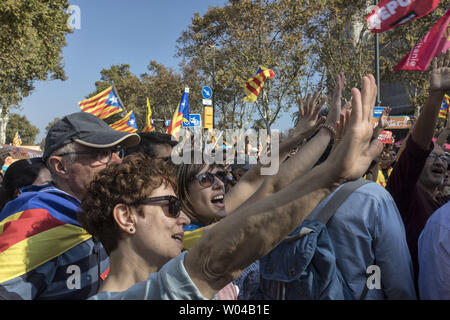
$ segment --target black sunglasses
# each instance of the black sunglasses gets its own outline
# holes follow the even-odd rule
[[[168,201],[168,211],[169,215],[167,216],[174,218],[178,218],[180,214],[181,208],[181,202],[177,197],[169,195],[170,196],[165,196],[149,198],[143,199],[137,202],[137,204],[149,204],[154,202],[167,201]]]
[[[215,173],[214,174],[209,172],[202,173],[195,176],[195,179],[197,179],[202,187],[206,188],[211,186],[214,182],[215,178],[216,177],[225,184],[226,182],[227,184],[227,173],[224,171],[219,171]]]

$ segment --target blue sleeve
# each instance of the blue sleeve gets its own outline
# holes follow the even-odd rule
[[[419,274],[418,282],[419,286],[419,294],[421,299],[430,300],[450,300],[450,208],[450,201],[448,203],[436,211],[429,219],[419,238],[418,244]]]
[[[417,299],[413,279],[413,272],[411,259],[406,240],[405,229],[399,212],[392,197],[387,193],[383,193],[379,197],[375,227],[375,231],[374,248],[376,265],[380,268],[382,288],[387,299]]]

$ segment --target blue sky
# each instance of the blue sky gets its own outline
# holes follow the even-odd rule
[[[64,81],[55,80],[35,83],[35,91],[21,103],[21,110],[14,109],[10,112],[26,115],[27,119],[40,130],[35,142],[39,143],[45,136],[45,128],[54,118],[80,111],[78,104],[86,95],[95,90],[95,81],[100,80],[100,71],[114,64],[129,63],[131,72],[138,75],[146,72],[148,63],[153,60],[177,70],[179,60],[174,57],[175,53],[176,41],[183,30],[187,29],[195,12],[203,14],[208,10],[208,6],[223,6],[226,0],[132,0],[128,1],[116,0],[71,0],[70,3],[79,7],[81,15],[80,24],[81,28],[66,36],[67,46],[63,48],[64,66],[68,79]],[[292,124],[290,115],[286,115],[278,120],[273,127],[282,130],[289,128]]]

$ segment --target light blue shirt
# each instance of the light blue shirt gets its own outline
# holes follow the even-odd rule
[[[434,212],[427,222],[424,229],[421,234],[418,241],[419,276],[418,281],[420,298],[426,300],[450,300],[450,208],[450,201]]]
[[[184,260],[187,250],[167,263],[157,272],[151,273],[147,280],[136,284],[124,291],[120,292],[101,292],[89,299],[94,300],[206,300],[190,278],[184,266]]]
[[[384,188],[375,183],[368,183],[355,190],[344,202],[329,221],[326,226],[334,247],[338,267],[356,299],[360,298],[368,281],[376,285],[376,273],[374,265],[379,267],[379,281],[381,285],[380,289],[373,288],[368,290],[365,299],[416,299],[413,278],[413,273],[411,259],[406,240],[405,229],[398,210],[392,197]],[[327,203],[334,193],[332,193],[319,204],[314,210],[319,210]]]

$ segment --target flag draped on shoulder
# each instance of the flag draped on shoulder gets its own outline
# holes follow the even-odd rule
[[[19,132],[17,131],[15,134],[14,138],[13,139],[12,145],[15,146],[21,146],[22,142]]]
[[[111,124],[109,126],[118,131],[133,133],[133,132],[137,131],[137,128],[136,119],[133,111],[130,111],[125,117]]]
[[[179,137],[179,132],[182,126],[182,122],[185,121],[189,121],[189,88],[185,88],[185,91],[184,91],[179,104],[176,109],[174,113],[171,121],[169,126],[167,130],[167,133],[177,138]]]
[[[247,81],[244,86],[245,95],[243,98],[244,101],[249,102],[255,102],[266,80],[274,79],[274,74],[273,70],[260,66],[255,76]]]
[[[145,126],[142,130],[142,132],[150,132],[155,131],[155,127],[153,126],[152,119],[152,113],[150,103],[148,97],[147,98],[147,107],[146,122]]]
[[[430,13],[436,9],[440,0],[383,0],[377,5],[367,17],[366,19],[369,25],[370,31],[374,33],[380,33],[394,28],[412,20],[420,18]]]
[[[115,88],[112,86],[92,97],[79,102],[79,105],[82,111],[93,114],[101,119],[107,118],[124,110],[123,106]]]
[[[446,94],[445,94],[440,110],[439,114],[439,118],[447,119],[449,107],[450,107],[450,95]]]
[[[442,52],[446,52],[450,47],[450,32],[449,28],[450,16],[450,8],[446,13],[413,48],[394,69],[396,71],[401,70],[422,71],[426,71],[432,59],[439,56]]]
[[[30,207],[30,201],[37,192],[24,192],[25,195],[18,198],[2,211],[0,218],[0,283],[19,277],[56,257],[91,237],[76,221],[65,215],[69,204],[71,212],[76,212],[77,207],[71,202],[61,202],[58,197],[53,196],[51,189],[42,196],[52,200],[51,204],[58,204],[61,211],[53,210],[45,206],[38,208]]]

